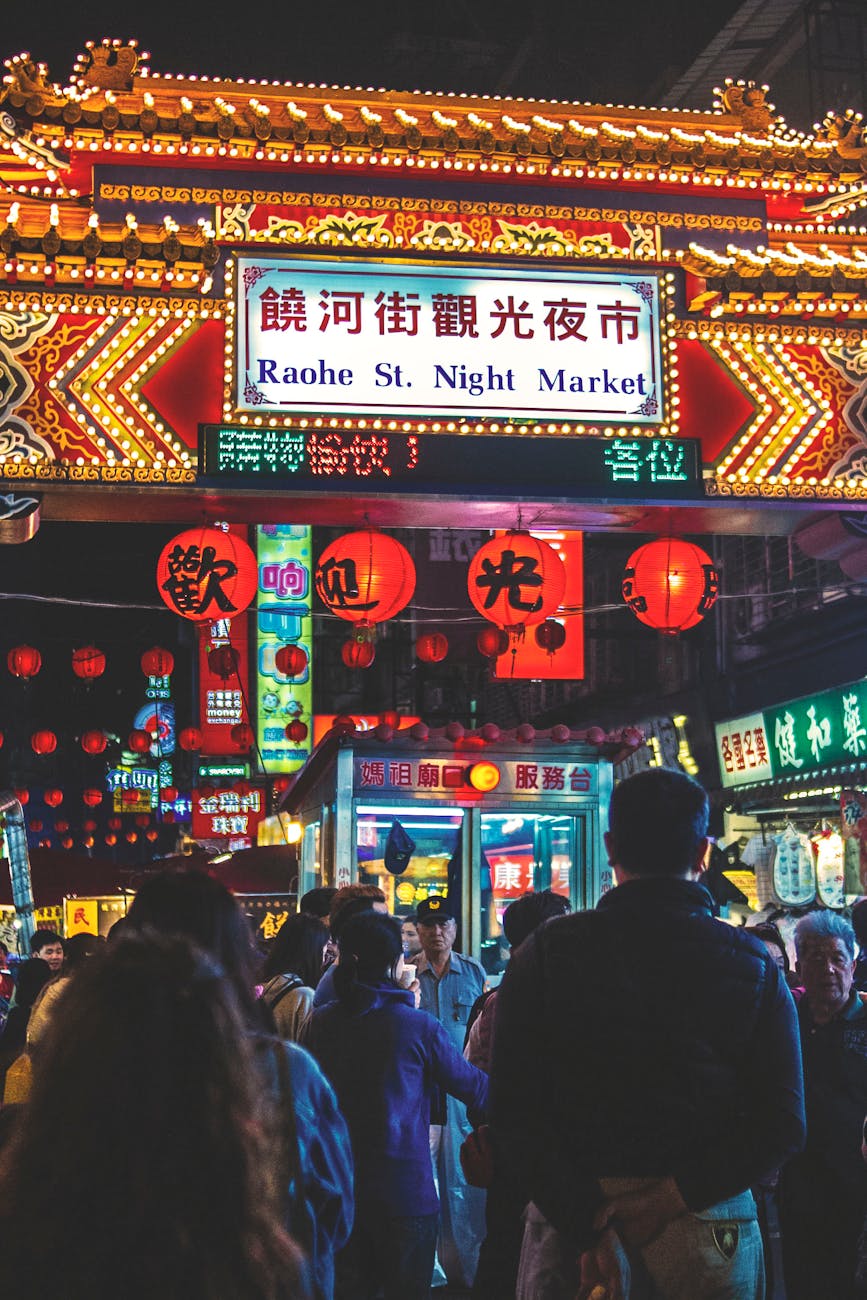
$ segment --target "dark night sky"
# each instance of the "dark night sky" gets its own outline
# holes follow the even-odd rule
[[[17,4],[4,18],[0,40],[4,57],[26,50],[49,65],[53,77],[63,83],[86,39],[136,38],[150,54],[154,71],[439,91],[459,91],[621,103],[651,103],[663,86],[688,64],[738,7],[737,0],[715,0],[702,4],[673,0],[611,0],[551,0],[546,4],[517,3],[513,0],[443,0],[435,6],[398,5],[392,0],[370,0],[362,6],[345,0],[306,6],[270,0],[250,5],[191,5],[190,0],[158,1],[128,8],[100,0],[81,5],[53,3],[50,22],[45,21],[45,6]]]

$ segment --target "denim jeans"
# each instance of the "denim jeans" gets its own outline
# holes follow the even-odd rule
[[[696,1214],[686,1214],[670,1223],[661,1235],[639,1252],[628,1252],[632,1273],[629,1300],[764,1300],[764,1266],[762,1242],[752,1195],[747,1192]],[[579,1285],[578,1260],[560,1235],[548,1223],[533,1204],[527,1211],[516,1295],[516,1300],[573,1300]],[[639,1188],[646,1179],[602,1179],[603,1190],[609,1195]]]
[[[393,1216],[362,1211],[358,1212],[350,1242],[336,1257],[335,1300],[428,1300],[438,1227],[439,1215]]]

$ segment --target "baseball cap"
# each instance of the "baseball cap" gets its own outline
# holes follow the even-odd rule
[[[423,924],[448,919],[457,920],[456,916],[446,897],[438,895],[433,895],[419,901],[416,912],[416,921]]]

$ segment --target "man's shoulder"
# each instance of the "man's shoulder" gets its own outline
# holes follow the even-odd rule
[[[451,962],[452,968],[462,973],[466,973],[476,975],[483,984],[487,977],[483,967],[479,961],[472,957],[464,954],[453,951],[451,955]]]

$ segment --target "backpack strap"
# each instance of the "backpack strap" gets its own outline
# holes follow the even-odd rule
[[[285,982],[274,995],[269,994],[267,987],[263,992],[262,996],[268,1007],[273,1012],[286,995],[295,989],[303,986],[303,980],[296,974],[292,973],[287,977]]]

